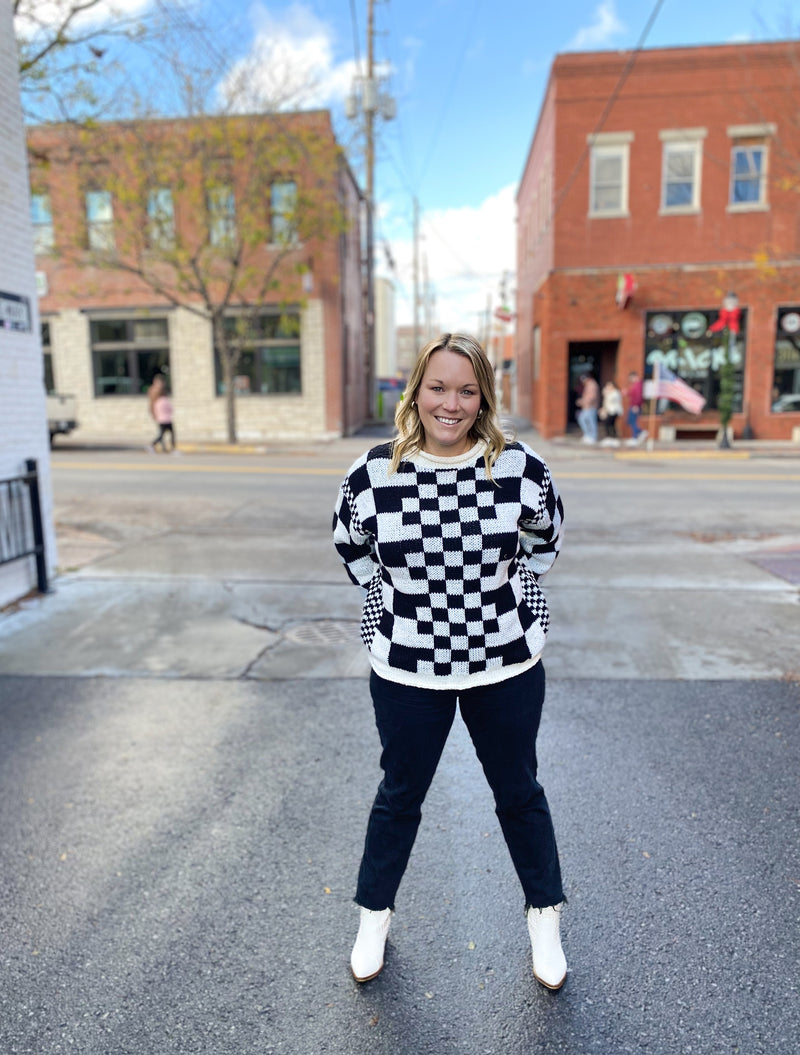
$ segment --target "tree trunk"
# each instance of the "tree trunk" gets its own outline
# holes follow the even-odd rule
[[[236,407],[234,381],[236,362],[237,357],[234,350],[229,347],[222,316],[214,316],[213,323],[214,343],[220,358],[225,396],[227,435],[229,444],[237,444],[236,417]]]

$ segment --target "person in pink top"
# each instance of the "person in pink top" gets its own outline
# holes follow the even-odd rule
[[[157,373],[148,391],[149,406],[151,415],[159,427],[159,433],[148,449],[151,453],[155,452],[156,446],[160,444],[162,449],[166,453],[167,449],[165,440],[166,432],[170,435],[171,450],[175,451],[175,434],[172,420],[173,414],[172,402],[167,394],[165,381],[163,375]]]

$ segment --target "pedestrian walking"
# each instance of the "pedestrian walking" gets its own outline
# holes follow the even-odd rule
[[[559,989],[567,974],[560,938],[560,913],[564,898],[557,847],[548,803],[537,777],[536,739],[546,690],[541,657],[550,616],[538,582],[554,563],[560,547],[563,506],[545,462],[524,443],[507,440],[498,423],[493,370],[481,346],[470,335],[444,334],[422,348],[396,415],[397,437],[368,451],[352,465],[340,489],[333,521],[335,546],[351,579],[366,590],[360,631],[371,661],[370,688],[381,746],[383,776],[370,814],[355,896],[361,919],[350,963],[355,980],[365,982],[379,974],[396,897],[421,820],[421,807],[437,767],[458,706],[495,799],[497,816],[523,889],[535,978],[550,989]]]
[[[148,391],[148,398],[150,413],[159,428],[158,434],[148,448],[149,452],[154,453],[156,446],[161,445],[162,450],[166,453],[167,449],[164,436],[169,432],[171,449],[175,452],[175,439],[172,402],[167,394],[165,380],[163,374],[156,374]]]
[[[582,389],[577,401],[578,411],[577,420],[582,433],[582,442],[596,445],[598,437],[598,412],[600,405],[600,393],[599,384],[591,371],[582,376]]]
[[[631,436],[627,442],[628,445],[637,446],[646,439],[647,433],[640,429],[639,420],[643,402],[643,383],[637,371],[630,371],[628,378],[628,384],[626,392],[626,397],[628,405],[627,422],[631,432]]]
[[[603,422],[605,430],[605,436],[601,445],[612,446],[619,446],[620,442],[617,435],[616,426],[617,419],[623,412],[623,404],[622,393],[612,379],[604,384],[602,391],[602,404],[598,415]]]

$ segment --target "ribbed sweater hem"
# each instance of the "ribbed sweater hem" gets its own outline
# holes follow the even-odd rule
[[[465,675],[459,674],[441,676],[415,673],[392,667],[370,654],[370,663],[376,674],[385,680],[414,687],[455,691],[493,684],[512,678],[530,669],[541,660],[542,651],[535,656],[521,663],[489,668],[479,672]]]

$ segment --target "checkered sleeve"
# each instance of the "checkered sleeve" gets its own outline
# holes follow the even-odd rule
[[[348,476],[340,487],[333,517],[333,537],[334,545],[345,566],[348,575],[356,585],[367,588],[373,580],[378,566],[373,536],[365,529],[358,511],[356,497],[350,476]]]
[[[521,485],[521,511],[519,520],[520,542],[527,566],[537,579],[544,575],[552,566],[560,550],[563,528],[563,504],[547,466],[533,451],[525,449],[526,459]]]

